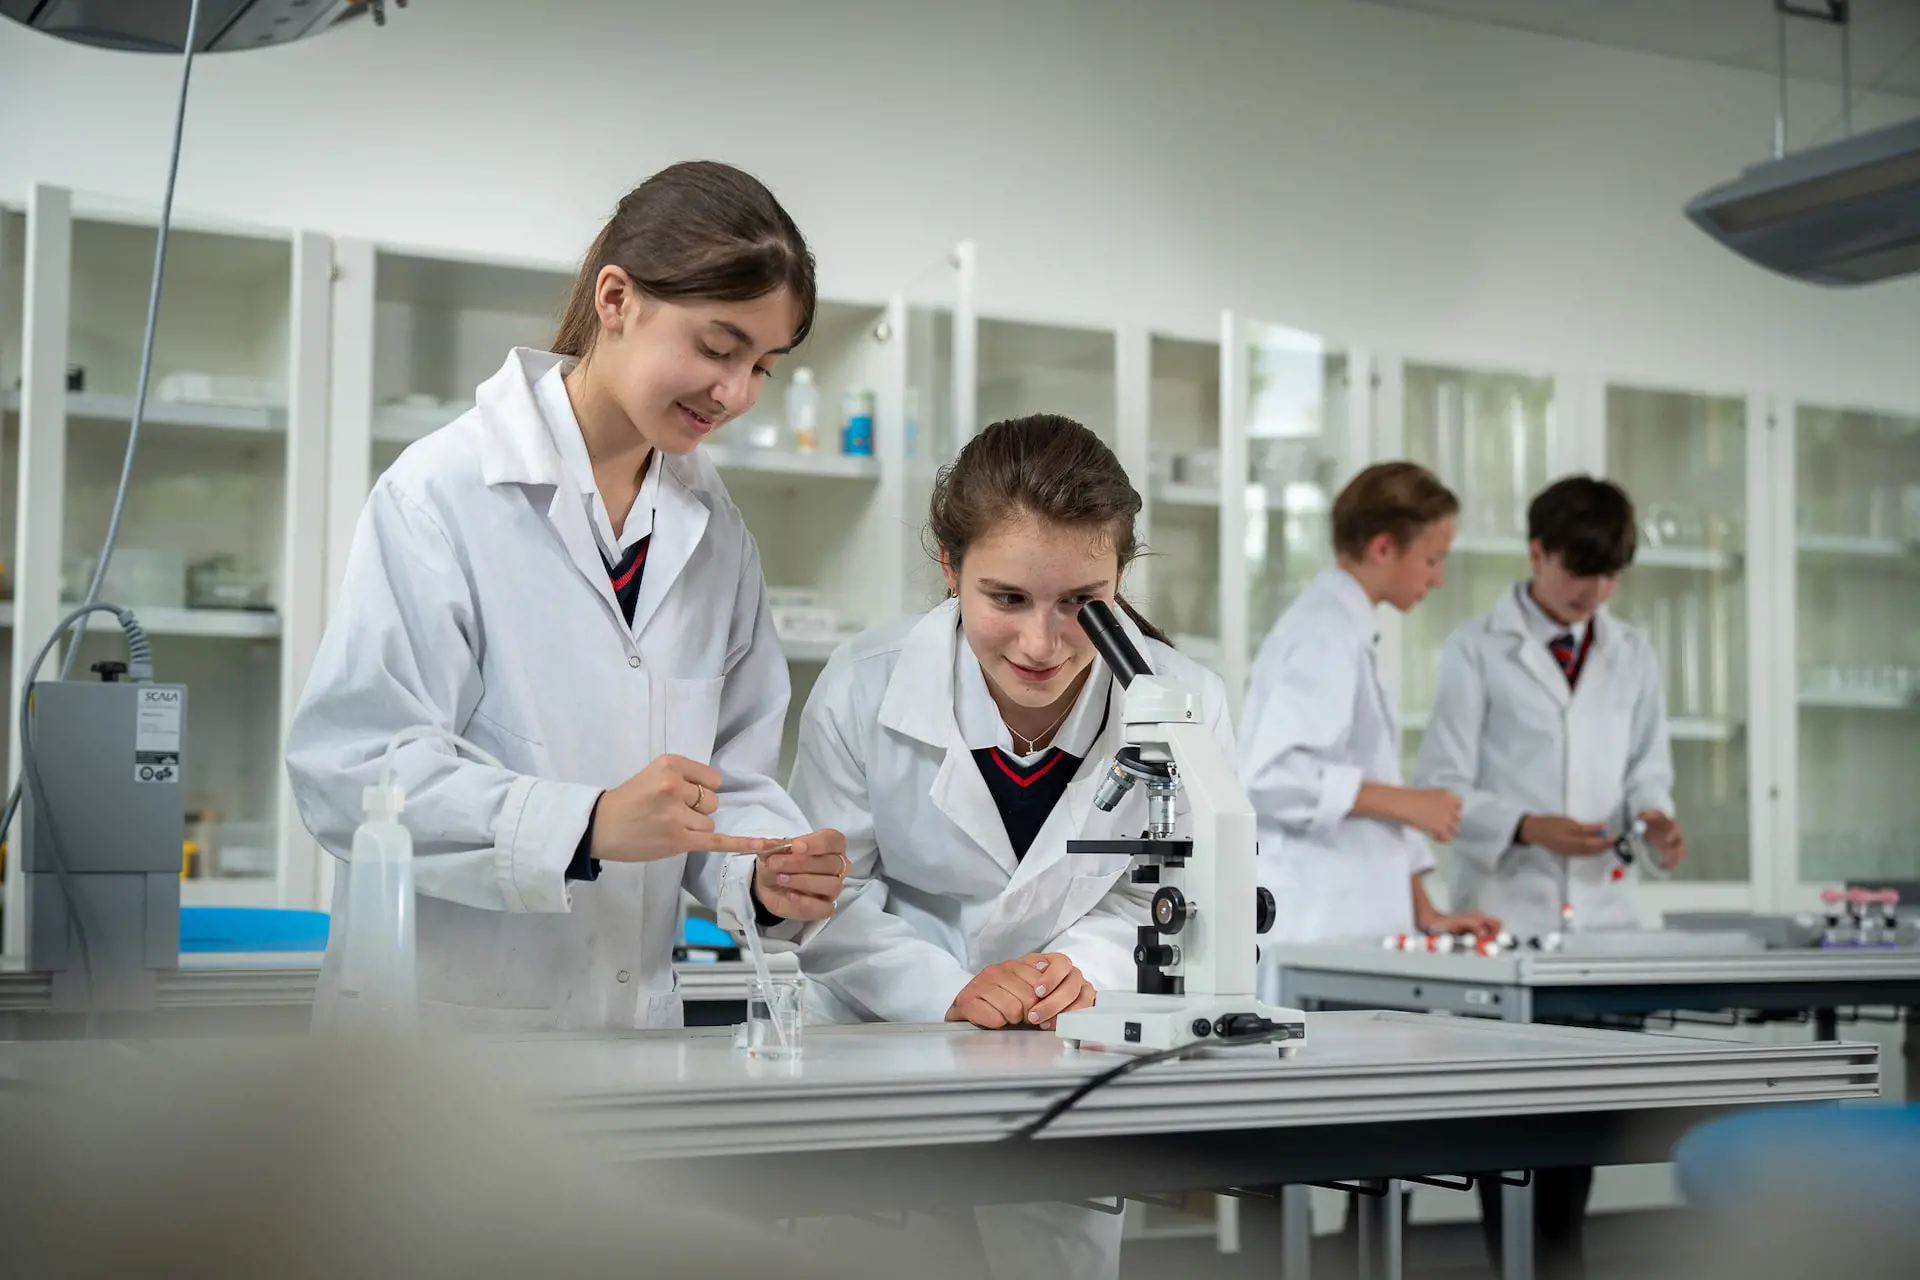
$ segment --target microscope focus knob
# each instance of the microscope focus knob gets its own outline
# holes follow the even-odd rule
[[[1256,905],[1256,934],[1263,935],[1269,932],[1276,920],[1277,912],[1274,897],[1267,888],[1263,886],[1257,888]]]
[[[1152,917],[1155,928],[1162,934],[1175,935],[1181,932],[1191,915],[1191,909],[1179,887],[1167,885],[1155,892],[1151,903]]]
[[[1136,966],[1163,968],[1174,966],[1180,962],[1179,949],[1171,944],[1143,944],[1135,946],[1134,959]]]

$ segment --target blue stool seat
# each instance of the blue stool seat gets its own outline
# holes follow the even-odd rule
[[[330,917],[324,912],[282,909],[239,907],[182,907],[180,911],[180,950],[182,954],[318,952],[326,949]]]
[[[1684,1135],[1673,1153],[1679,1185],[1688,1203],[1711,1210],[1736,1208],[1757,1203],[1783,1181],[1845,1199],[1860,1209],[1885,1213],[1920,1214],[1920,1105],[1883,1104],[1840,1107],[1817,1105],[1736,1114],[1708,1122]]]

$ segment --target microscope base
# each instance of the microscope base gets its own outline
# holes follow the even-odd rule
[[[1305,1016],[1301,1011],[1262,1004],[1253,997],[1143,995],[1126,993],[1101,994],[1097,1007],[1065,1013],[1056,1020],[1056,1035],[1071,1042],[1114,1052],[1151,1052],[1218,1040],[1223,1021],[1256,1018],[1290,1029],[1288,1037],[1274,1041],[1281,1056],[1289,1056],[1305,1039]],[[1227,1035],[1243,1034],[1229,1027]]]

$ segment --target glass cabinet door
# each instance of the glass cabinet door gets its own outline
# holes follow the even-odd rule
[[[1239,639],[1244,664],[1229,685],[1241,687],[1255,650],[1281,614],[1320,570],[1332,564],[1331,508],[1353,455],[1348,416],[1348,358],[1314,334],[1267,323],[1247,322],[1241,332],[1245,362],[1244,408],[1245,466],[1238,495],[1245,513],[1244,537],[1238,552],[1246,565],[1246,634]]]
[[[1146,616],[1187,655],[1219,672],[1224,654],[1220,639],[1221,554],[1220,539],[1220,350],[1218,344],[1156,334],[1150,338],[1148,428],[1150,474],[1145,490],[1150,510],[1150,590],[1144,603]]]
[[[1117,447],[1116,337],[1113,331],[982,318],[979,324],[979,425],[1037,413],[1060,414],[1089,427],[1111,447]]]
[[[1430,469],[1457,495],[1461,508],[1443,583],[1401,622],[1400,698],[1402,775],[1411,780],[1436,691],[1436,673],[1441,645],[1454,630],[1492,607],[1500,593],[1529,574],[1525,516],[1529,501],[1551,478],[1550,452],[1554,423],[1554,387],[1550,378],[1411,363],[1402,367],[1403,456]],[[1433,844],[1437,872],[1428,882],[1436,895],[1446,883],[1450,846]]]
[[[1640,523],[1639,553],[1614,594],[1612,612],[1647,631],[1662,667],[1675,771],[1674,803],[1688,836],[1689,857],[1674,875],[1682,880],[1745,883],[1750,877],[1749,749],[1745,731],[1748,680],[1747,597],[1744,566],[1747,544],[1747,402],[1743,399],[1609,385],[1605,395],[1607,471],[1632,496]]]
[[[907,613],[926,609],[945,595],[944,583],[927,530],[929,507],[937,475],[976,431],[976,334],[971,302],[973,248],[963,243],[918,274],[903,293],[905,358],[904,401],[901,411],[905,465],[903,528],[905,555],[902,606]]]
[[[372,477],[384,472],[407,446],[471,409],[477,387],[497,372],[514,346],[545,350],[551,345],[572,285],[571,272],[430,257],[377,248],[374,261]]]
[[[1794,414],[1796,480],[1799,880],[1822,884],[1920,877],[1920,795],[1912,783],[1920,759],[1920,722],[1915,695],[1920,689],[1920,453],[1920,418],[1799,405]]]
[[[1408,757],[1412,759],[1434,697],[1436,668],[1441,644],[1455,629],[1491,608],[1500,592],[1528,574],[1526,512],[1531,498],[1551,479],[1550,448],[1554,422],[1554,388],[1551,379],[1409,363],[1403,369],[1404,456],[1429,468],[1458,496],[1461,507],[1444,583],[1404,619],[1400,703]]]

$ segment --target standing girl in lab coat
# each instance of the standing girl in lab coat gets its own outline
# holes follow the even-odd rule
[[[818,680],[802,719],[792,792],[813,820],[844,830],[853,867],[836,915],[801,948],[801,966],[834,1005],[862,1020],[969,1022],[981,1028],[1050,1029],[1061,1012],[1093,1005],[1102,991],[1134,991],[1136,929],[1147,922],[1148,897],[1129,881],[1126,856],[1068,856],[1068,840],[1110,838],[1144,829],[1146,796],[1138,790],[1108,814],[1092,805],[1106,762],[1124,744],[1121,693],[1077,623],[1078,609],[1090,599],[1116,601],[1137,545],[1133,524],[1142,502],[1111,450],[1087,427],[1045,415],[995,423],[968,444],[936,484],[929,518],[949,597],[929,612],[876,629],[841,647]],[[1048,1206],[981,1211],[982,1232],[994,1275],[1114,1275],[1117,1269],[1120,1219],[1083,1210]],[[1125,606],[1123,624],[1153,669],[1198,692],[1208,724],[1230,750],[1231,732],[1220,678],[1184,658]]]
[[[1278,918],[1270,939],[1282,943],[1366,940],[1417,930],[1497,932],[1498,922],[1478,914],[1442,914],[1429,900],[1422,879],[1434,864],[1426,840],[1451,841],[1458,827],[1462,802],[1450,791],[1401,786],[1396,715],[1377,671],[1374,608],[1384,602],[1406,613],[1442,582],[1459,502],[1430,472],[1408,461],[1369,466],[1345,487],[1332,508],[1335,567],[1322,571],[1277,621],[1261,646],[1252,671],[1239,754],[1241,776],[1256,811],[1262,881],[1274,894]],[[1279,1001],[1277,966],[1263,965],[1263,998]]]
[[[407,741],[394,755],[416,853],[418,989],[427,1021],[471,1029],[627,1028],[680,1024],[671,963],[683,885],[709,905],[746,908],[766,924],[826,918],[848,865],[838,832],[814,832],[763,858],[730,860],[808,831],[799,809],[772,779],[790,686],[770,619],[757,549],[713,468],[695,449],[710,432],[753,407],[774,364],[809,332],[815,299],[812,257],[793,222],[760,182],[728,166],[698,162],[664,169],[626,196],[584,260],[552,352],[517,349],[477,392],[475,409],[409,449],[377,482],[360,518],[337,604],[288,735],[287,760],[303,822],[327,851],[346,859],[367,787],[396,731],[423,726],[456,732],[499,759],[499,767],[459,758],[439,739]],[[340,954],[331,944],[321,973],[321,1010],[338,992]],[[339,869],[332,939],[343,939],[349,869]]]

